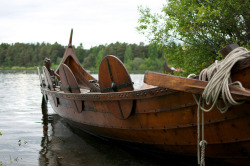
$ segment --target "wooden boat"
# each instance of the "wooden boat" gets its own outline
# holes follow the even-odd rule
[[[143,86],[138,90],[134,90],[132,81],[126,69],[120,60],[113,56],[106,56],[100,64],[98,80],[91,76],[80,64],[75,54],[71,45],[72,33],[71,34],[70,41],[61,62],[55,72],[51,71],[48,61],[43,68],[43,74],[40,74],[41,87],[41,91],[47,101],[49,101],[54,111],[64,118],[68,119],[70,123],[79,128],[94,135],[110,139],[145,145],[149,147],[173,153],[193,156],[197,155],[197,105],[192,94],[201,94],[208,82],[193,79],[178,77],[171,75],[161,74],[148,71],[145,74]],[[206,157],[222,159],[238,165],[244,165],[250,161],[250,97],[250,59],[248,58],[239,62],[233,67],[231,79],[241,81],[245,88],[244,90],[230,86],[232,96],[237,100],[242,100],[246,103],[239,105],[230,107],[226,114],[222,114],[215,108],[211,111],[205,114],[205,138],[208,143],[206,150]],[[60,80],[58,84],[52,79],[54,75]]]

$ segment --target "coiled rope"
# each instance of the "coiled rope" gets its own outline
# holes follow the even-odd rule
[[[199,80],[208,81],[208,83],[198,101],[195,95],[193,95],[196,102],[198,106],[197,109],[197,150],[198,164],[205,166],[205,147],[207,143],[204,137],[204,112],[208,112],[212,110],[216,105],[218,110],[222,113],[226,112],[230,106],[242,104],[242,102],[236,102],[232,97],[229,89],[229,85],[237,86],[241,88],[244,88],[239,81],[232,82],[230,77],[231,73],[231,70],[235,63],[250,56],[250,52],[246,49],[242,47],[238,47],[230,52],[223,61],[217,61],[207,68],[201,71],[199,76]],[[200,110],[202,110],[202,139],[200,142]],[[225,107],[221,106],[221,100],[218,99],[220,94],[222,95],[222,100]],[[204,104],[209,105],[212,104],[209,109],[204,109]],[[192,74],[187,77],[189,78],[195,76]]]

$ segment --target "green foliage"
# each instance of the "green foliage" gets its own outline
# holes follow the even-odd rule
[[[45,57],[49,57],[51,59],[52,63],[56,63],[58,57],[62,57],[65,50],[65,48],[57,43],[52,44],[44,44],[46,43],[38,44],[40,43],[34,44],[29,44],[19,43],[11,44],[2,43],[0,46],[0,67],[2,68],[23,69],[32,68],[35,66],[41,66],[43,65],[43,61]]]
[[[134,58],[134,57],[131,46],[128,46],[125,51],[124,58],[124,63],[128,63],[128,62],[133,60]]]
[[[139,70],[143,70],[143,71],[147,70],[156,71],[163,71],[163,66],[165,61],[164,58],[156,59],[146,58],[145,60],[144,58],[144,63],[139,66]]]
[[[137,57],[135,58],[133,59],[135,60],[130,60],[126,63],[125,64],[126,68],[127,66],[127,70],[135,72],[134,71],[142,70],[139,68],[143,63],[144,65],[144,60],[141,58]]]
[[[155,44],[150,44],[148,48],[148,57],[153,60],[157,59],[158,57],[158,52],[157,45]]]
[[[104,48],[100,50],[97,55],[96,60],[96,66],[95,64],[96,68],[97,69],[98,69],[100,64],[102,60],[106,55],[106,52]]]
[[[121,61],[125,61],[125,65],[129,70],[134,72],[139,70],[143,70],[143,72],[148,69],[156,71],[162,71],[163,67],[163,61],[158,59],[163,57],[162,51],[159,51],[157,47],[153,44],[148,45],[144,45],[144,43],[137,44],[133,44],[121,43],[117,42],[106,45],[101,45],[92,47],[88,50],[83,48],[82,43],[81,45],[73,48],[78,59],[85,69],[97,71],[102,60],[106,55],[114,55],[118,57]],[[30,44],[19,43],[11,44],[2,43],[0,46],[0,69],[13,69],[17,70],[22,69],[36,69],[36,66],[42,66],[44,58],[47,57],[51,59],[52,64],[51,68],[56,69],[58,64],[61,62],[65,49],[65,47],[57,43],[53,44],[44,43]]]
[[[95,61],[95,57],[93,53],[90,53],[85,59],[84,57],[83,67],[86,69],[94,70],[95,68],[95,63],[96,65]]]
[[[201,69],[208,66],[216,59],[220,59],[221,57],[217,51],[221,49],[227,44],[236,43],[241,46],[249,48],[250,10],[249,11],[250,1],[240,0],[222,0],[218,1],[214,0],[207,1],[199,0],[195,1],[191,0],[169,0],[163,7],[161,14],[152,14],[149,8],[139,7],[140,17],[138,21],[139,22],[138,31],[147,36],[152,43],[156,43],[164,52],[165,55],[172,64],[177,67],[181,66],[184,70],[184,75],[194,72],[195,73],[199,73]],[[175,44],[176,43],[185,43],[185,49],[182,49],[181,45]]]
[[[77,57],[80,62],[83,62],[84,58],[87,56],[87,52],[88,51],[84,50],[82,43],[79,44],[81,45],[76,48],[75,49],[75,53]],[[57,64],[59,64],[58,62]]]

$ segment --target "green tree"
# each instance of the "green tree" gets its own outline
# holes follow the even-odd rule
[[[2,43],[0,46],[0,67],[4,66],[6,61],[6,55],[8,50],[10,46],[10,45],[6,43]]]
[[[132,60],[125,64],[125,65],[129,71],[135,72],[133,71],[138,71],[141,69],[139,67],[144,64],[144,60],[141,58],[138,57],[134,58],[134,60]]]
[[[154,44],[149,44],[148,51],[148,57],[152,60],[156,60],[154,59],[158,58],[158,52],[157,45],[153,43]]]
[[[84,62],[83,61],[86,56],[86,52],[83,47],[82,43],[80,43],[80,47],[79,45],[75,50],[75,53],[77,57],[80,62]]]
[[[127,66],[129,70],[134,71],[139,70],[144,63],[144,69],[150,69],[154,70],[157,68],[162,68],[160,60],[154,60],[162,57],[162,54],[152,44],[148,46],[143,43],[138,44],[132,44],[116,42],[110,44],[95,46],[89,49],[83,49],[83,45],[77,46],[76,48],[73,46],[77,57],[86,69],[93,70],[98,70],[101,60],[107,55],[114,55],[118,57],[121,61],[125,61],[125,65]],[[52,63],[52,68],[56,68],[60,62],[63,56],[65,49],[65,47],[55,42],[54,44],[46,43],[38,43],[34,44],[30,43],[20,43],[8,44],[4,43],[0,44],[0,69],[9,68],[17,69],[20,68],[31,68],[36,66],[40,66],[44,65],[43,61],[45,57],[50,58]],[[145,58],[150,58],[146,60]]]
[[[134,52],[134,57],[138,57],[143,58],[144,55],[142,55],[146,53],[144,52],[147,52],[146,48],[143,42],[140,42],[139,45],[136,45],[133,52]]]
[[[124,56],[124,63],[128,63],[128,62],[133,60],[134,58],[134,57],[131,46],[130,45],[126,48]]]
[[[102,60],[106,55],[106,52],[104,48],[102,49],[98,52],[98,54],[96,58],[96,69],[98,69]]]
[[[90,53],[85,59],[84,57],[83,67],[86,69],[91,69],[91,70],[95,69],[95,57],[93,53]]]
[[[250,9],[249,11],[250,1],[242,0],[219,0],[221,1],[213,0],[199,0],[195,1],[191,0],[168,0],[166,4],[165,4],[161,13],[152,14],[149,8],[139,7],[140,17],[138,21],[139,22],[138,31],[146,35],[152,43],[156,43],[160,48],[164,50],[166,56],[170,59],[182,59],[179,61],[172,61],[178,66],[183,65],[184,71],[198,73],[203,68],[208,66],[216,59],[220,58],[218,51],[227,44],[236,43],[244,47],[249,47],[250,37],[249,39],[250,19]],[[185,43],[185,49],[180,49],[175,46],[173,42]],[[173,55],[168,53],[176,49]]]

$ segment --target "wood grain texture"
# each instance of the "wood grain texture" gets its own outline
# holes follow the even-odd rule
[[[117,58],[114,56],[106,56],[102,61],[99,68],[99,83],[101,92],[105,93],[114,92],[133,91],[133,84],[132,82],[129,74],[122,62]],[[133,100],[128,100],[126,101],[111,101],[107,103],[106,104],[109,109],[115,117],[122,119],[126,119],[131,115],[133,104]]]
[[[207,81],[203,81],[181,77],[170,75],[147,71],[144,78],[144,82],[148,84],[163,87],[168,88],[174,90],[186,92],[194,94],[202,94],[205,88],[208,83]],[[229,86],[229,88],[233,98],[236,100],[245,100],[250,101],[250,90],[248,89],[243,89],[232,86]]]
[[[59,69],[59,73],[61,80],[61,88],[64,92],[69,93],[79,93],[81,92],[75,77],[74,76],[72,72],[68,66],[64,64],[62,64]],[[82,101],[77,101],[75,100],[71,102],[72,107],[75,107],[78,112],[82,112],[83,108],[83,106]]]
[[[108,139],[149,146],[159,150],[186,155],[191,155],[195,156],[197,153],[197,107],[192,94],[201,94],[208,82],[151,72],[146,72],[144,82],[148,84],[160,86],[162,87],[154,87],[145,85],[146,89],[133,90],[133,86],[130,86],[131,79],[127,71],[122,62],[113,56],[109,56],[101,62],[99,74],[99,79],[100,89],[92,84],[91,80],[97,81],[82,68],[74,53],[72,46],[69,45],[56,72],[60,74],[61,82],[61,89],[52,90],[45,87],[41,87],[42,93],[47,96],[54,111],[66,119],[77,128]],[[243,104],[230,107],[226,114],[222,114],[215,108],[211,111],[205,114],[205,139],[208,143],[206,150],[206,157],[222,159],[240,165],[246,165],[250,163],[250,105],[249,101],[250,75],[250,69],[248,60],[237,63],[232,72],[232,80],[237,80],[241,81],[246,90],[230,87],[233,97],[238,100],[243,100],[248,101]],[[76,103],[83,104],[80,110]],[[48,86],[49,82],[45,76],[45,81]],[[58,103],[54,103],[54,98],[58,99]],[[89,91],[94,89],[98,92]]]

